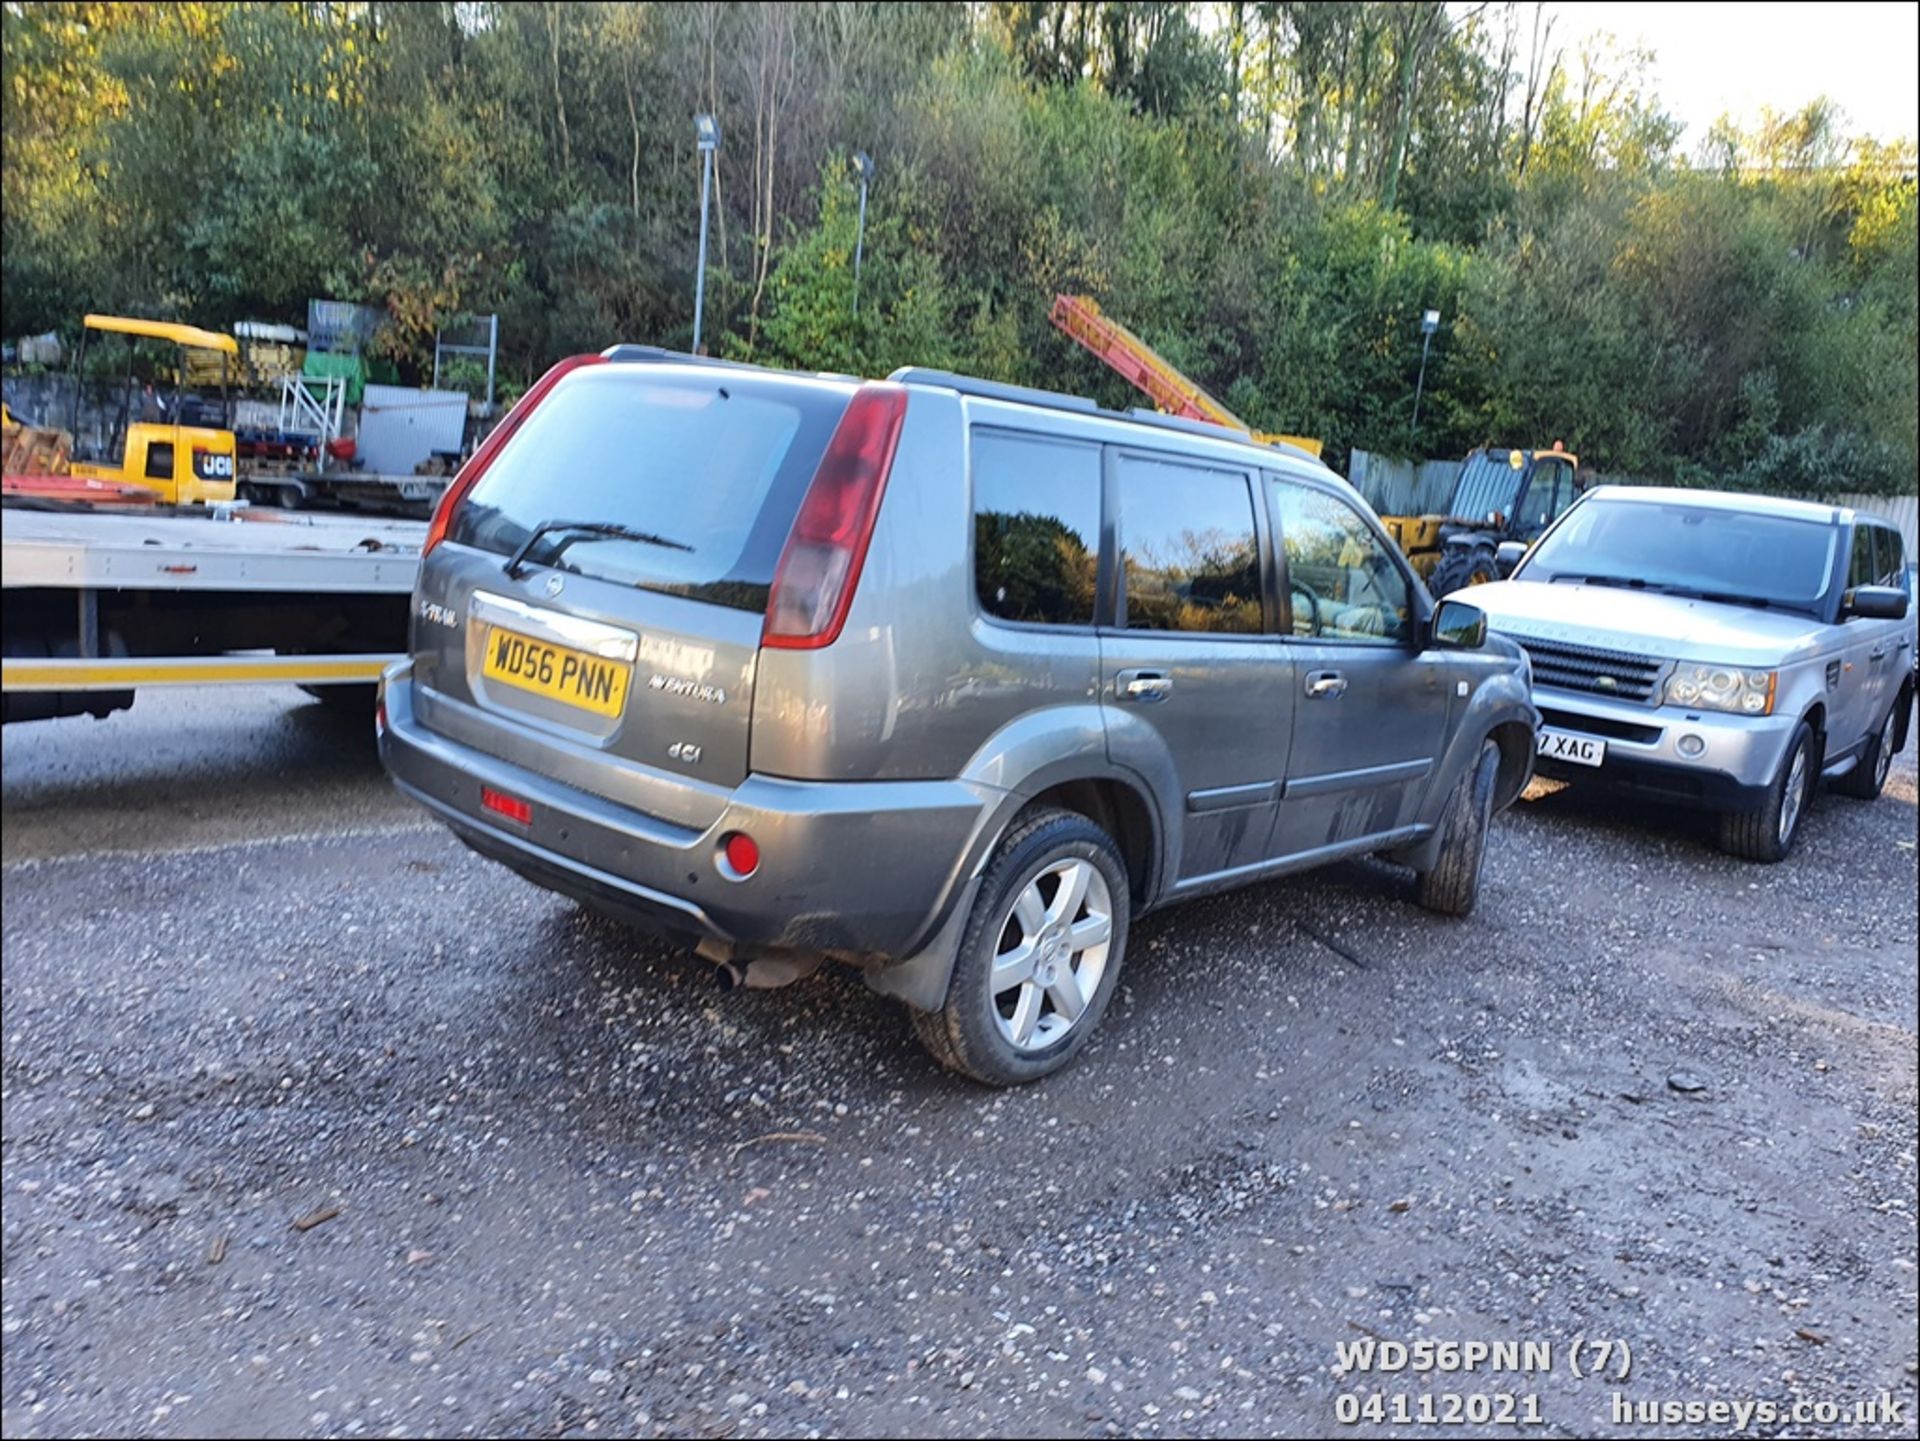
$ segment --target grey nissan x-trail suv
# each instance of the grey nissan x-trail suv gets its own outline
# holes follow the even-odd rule
[[[833,956],[910,1006],[919,1036],[944,1063],[989,1083],[1020,1083],[1059,1068],[1082,1046],[1117,988],[1132,916],[1166,903],[1376,851],[1414,868],[1424,906],[1459,915],[1474,904],[1488,820],[1527,784],[1537,723],[1524,656],[1460,601],[1435,605],[1352,490],[1305,453],[1256,445],[1227,430],[934,372],[904,369],[884,383],[770,371],[625,346],[560,363],[530,391],[448,488],[427,537],[413,608],[411,658],[386,672],[377,716],[382,757],[397,783],[473,846],[538,884],[691,942],[738,981],[776,985]]]

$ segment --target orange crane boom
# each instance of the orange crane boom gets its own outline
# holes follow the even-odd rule
[[[1130,330],[1107,316],[1090,296],[1056,295],[1048,318],[1055,327],[1088,350],[1147,397],[1164,413],[1204,421],[1246,433],[1260,443],[1294,445],[1318,456],[1323,448],[1319,440],[1290,435],[1256,432],[1207,391],[1184,375]]]

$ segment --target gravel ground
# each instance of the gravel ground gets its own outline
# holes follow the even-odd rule
[[[1497,827],[1478,916],[1449,923],[1416,910],[1405,874],[1368,861],[1164,912],[1138,925],[1123,988],[1094,1044],[1067,1074],[1015,1093],[988,1093],[935,1070],[892,1005],[830,971],[776,994],[718,993],[704,967],[532,888],[469,853],[387,791],[363,732],[299,698],[151,699],[120,717],[8,728],[4,768],[4,1429],[7,1435],[672,1434],[1325,1435],[1337,1429],[1339,1396],[1537,1395],[1544,1435],[1725,1434],[1726,1425],[1613,1425],[1610,1394],[1630,1400],[1902,1400],[1902,1419],[1854,1429],[1756,1424],[1754,1434],[1913,1435],[1916,1379],[1916,791],[1911,747],[1876,804],[1824,797],[1789,863],[1761,869],[1717,855],[1701,822],[1566,791],[1528,799]],[[1551,1374],[1337,1375],[1335,1347],[1369,1338],[1553,1342]],[[1626,1340],[1633,1368],[1626,1383],[1574,1379],[1565,1361],[1574,1338]],[[1420,1435],[1387,1419],[1342,1434]]]

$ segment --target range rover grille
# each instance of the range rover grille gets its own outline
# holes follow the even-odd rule
[[[1660,677],[1667,663],[1658,658],[1519,635],[1512,636],[1531,658],[1535,685],[1644,703],[1657,702]]]

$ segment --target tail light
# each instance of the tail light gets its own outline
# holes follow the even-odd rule
[[[840,636],[857,587],[906,412],[907,391],[894,384],[871,382],[856,391],[836,429],[805,496],[775,572],[761,643],[774,648],[813,649],[830,645]]]
[[[422,550],[423,558],[446,538],[455,511],[519,427],[556,384],[570,372],[584,365],[603,363],[607,357],[598,353],[569,357],[555,364],[529,389],[476,449],[444,491],[435,509]]]

